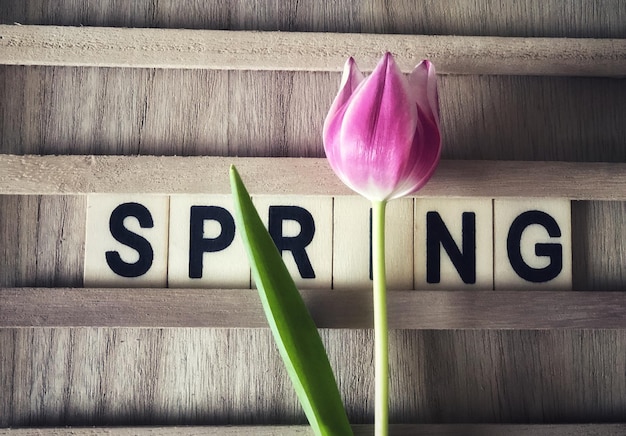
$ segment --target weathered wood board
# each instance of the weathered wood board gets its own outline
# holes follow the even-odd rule
[[[323,158],[320,136],[322,121],[338,86],[341,64],[324,71],[171,69],[82,66],[0,65],[0,154],[224,156]],[[303,424],[304,419],[266,328],[112,327],[114,323],[97,326],[51,327],[40,318],[41,327],[0,327],[0,426],[226,425]],[[491,329],[395,330],[391,336],[391,422],[416,424],[501,423],[501,428],[470,427],[479,434],[621,434],[624,426],[609,424],[590,427],[570,423],[623,421],[626,408],[626,329],[608,324],[612,319],[581,307],[580,321],[610,328],[559,328],[557,312],[547,329]],[[27,2],[9,0],[0,2],[1,24],[132,27],[297,32],[345,32],[382,34],[486,36],[490,37],[613,38],[626,38],[626,4],[620,0],[472,1],[403,0],[276,2],[137,1],[133,2],[68,0]],[[622,163],[626,162],[626,79],[612,77],[450,74],[439,76],[444,158],[452,160],[560,161]],[[32,187],[42,180],[35,177],[30,186],[25,178],[0,195],[0,287],[40,293],[32,287],[82,287],[86,191],[68,190],[62,185]],[[626,290],[626,200],[610,185],[622,172],[598,172],[591,190],[605,190],[604,202],[588,193],[589,186],[578,178],[578,166],[570,174],[551,181],[586,201],[572,201],[573,289],[593,292]],[[322,329],[352,423],[372,423],[372,335],[370,329]],[[56,430],[0,430],[9,434],[55,434]],[[453,434],[459,427],[418,427],[432,433]],[[416,427],[396,427],[398,434],[414,434]],[[546,187],[528,185],[528,196]],[[172,429],[156,429],[154,434],[170,434]],[[283,432],[273,427],[252,431]],[[608,293],[597,301],[621,296]],[[581,63],[581,74],[591,67]],[[288,429],[298,435],[302,427]]]

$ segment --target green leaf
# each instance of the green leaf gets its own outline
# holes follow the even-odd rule
[[[318,331],[272,239],[262,222],[236,169],[231,165],[230,178],[235,207],[235,220],[249,258],[253,275],[271,331],[301,404],[312,428],[317,435],[351,435],[352,431],[341,398],[326,352]]]

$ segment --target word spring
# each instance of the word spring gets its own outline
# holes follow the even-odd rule
[[[386,259],[390,289],[482,289],[554,289],[571,290],[571,207],[568,199],[405,198],[391,202],[387,206]],[[114,287],[159,287],[250,288],[254,286],[244,251],[234,222],[231,197],[224,195],[90,195],[88,200],[84,282],[86,286]],[[371,216],[369,201],[356,196],[327,197],[323,196],[283,197],[259,196],[252,200],[299,288],[348,289],[369,289],[371,285]]]

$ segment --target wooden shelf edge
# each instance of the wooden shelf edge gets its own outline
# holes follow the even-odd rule
[[[364,71],[371,70],[384,51],[393,52],[403,70],[408,71],[423,58],[432,59],[441,74],[607,76],[624,77],[626,69],[626,39],[591,39],[397,35],[199,30],[168,29],[42,26],[38,25],[0,25],[0,63],[11,65],[29,65],[158,68],[244,70],[330,71],[340,72],[347,57],[353,56]]]
[[[0,327],[16,328],[29,327],[87,327],[204,328],[266,328],[267,325],[256,290],[199,289],[93,288],[2,288],[0,292]],[[626,292],[514,291],[391,291],[388,300],[390,329],[494,329],[498,330],[589,329],[626,329]],[[371,329],[373,324],[371,296],[369,291],[303,290],[301,294],[319,328],[334,329]]]
[[[454,436],[465,436],[469,435],[494,436],[506,435],[515,436],[559,436],[565,434],[573,436],[606,435],[622,435],[626,430],[626,424],[607,424],[402,424],[390,425],[390,436],[406,436],[420,434]],[[286,436],[311,434],[310,428],[306,426],[260,426],[223,426],[129,427],[88,427],[0,429],[0,435],[17,436],[59,436],[64,435],[85,436],[108,435],[149,435],[153,436],[168,435],[225,435]],[[353,425],[354,435],[359,436],[368,436],[374,434],[373,425]]]
[[[230,194],[228,171],[231,163],[237,167],[252,195],[312,195],[329,196],[356,195],[339,181],[324,158],[263,158],[148,156],[88,156],[66,155],[60,156],[8,155],[0,155],[0,195],[115,194],[122,193],[145,194]],[[504,198],[508,197],[565,198],[576,200],[626,200],[626,163],[487,161],[442,161],[432,179],[415,197],[471,197]]]

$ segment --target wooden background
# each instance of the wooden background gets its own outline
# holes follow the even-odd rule
[[[322,157],[321,124],[338,86],[339,73],[322,72],[181,70],[1,65],[0,70],[0,152],[6,154],[112,154]],[[231,424],[292,424],[305,422],[267,329],[149,328],[93,328],[0,328],[0,426]],[[395,423],[572,423],[623,421],[626,414],[626,332],[622,330],[399,330],[391,332],[391,420]],[[626,4],[620,0],[525,0],[515,1],[477,0],[261,1],[115,1],[0,0],[0,23],[136,27],[549,37],[626,38]],[[549,160],[626,162],[626,80],[594,77],[470,76],[440,76],[440,97],[445,159]],[[0,287],[82,287],[85,197],[69,195],[47,196],[1,195],[0,200]],[[573,203],[574,286],[577,291],[626,290],[626,202],[590,202]],[[373,417],[372,332],[359,330],[321,330],[353,423],[370,423]]]

